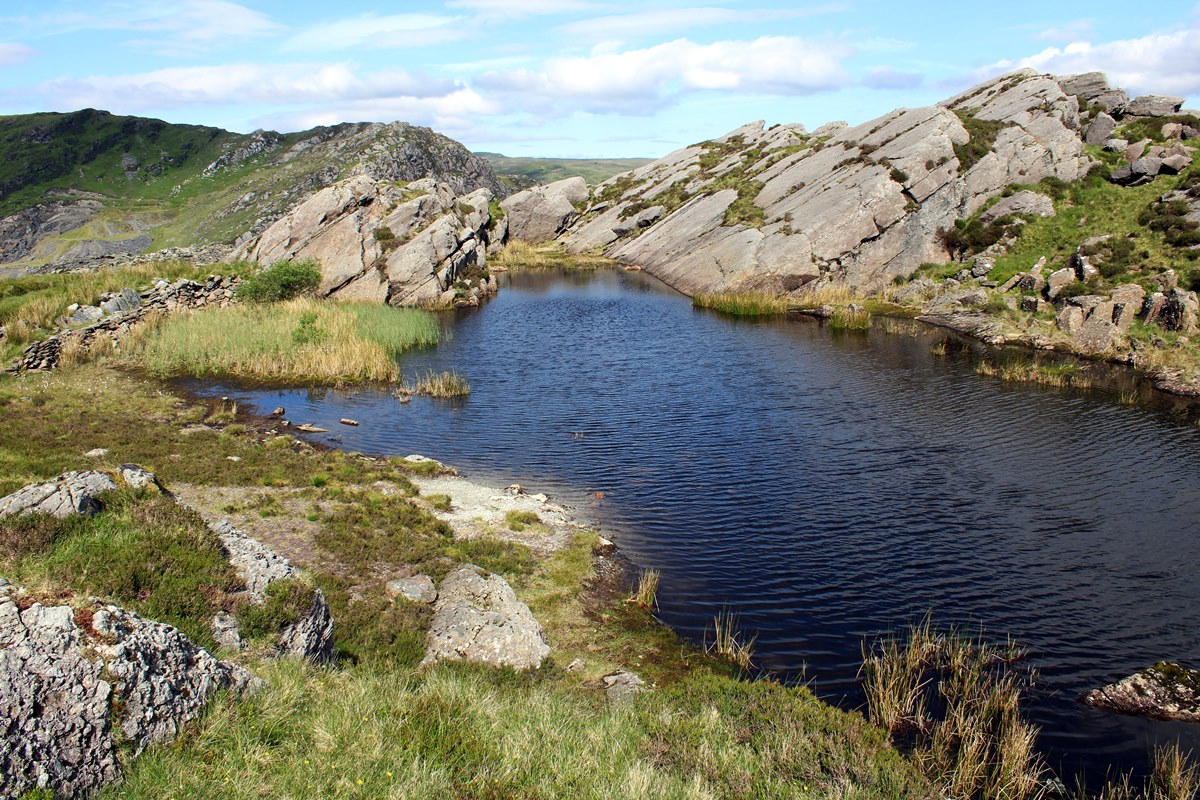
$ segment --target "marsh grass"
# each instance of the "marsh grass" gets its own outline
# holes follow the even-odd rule
[[[693,296],[692,303],[694,308],[712,310],[731,315],[751,317],[774,316],[785,315],[792,305],[786,297],[764,292],[738,292],[728,291],[713,293],[699,293]]]
[[[1097,793],[1089,794],[1086,788],[1086,782],[1081,775],[1074,792],[1070,796],[1072,800],[1194,800],[1200,790],[1200,767],[1189,754],[1184,753],[1179,744],[1155,747],[1151,771],[1142,786],[1136,786],[1131,776],[1127,774],[1109,778]]]
[[[1069,363],[1044,363],[1036,358],[1032,360],[1013,359],[997,362],[984,359],[976,364],[975,372],[982,377],[996,378],[1005,382],[1030,383],[1062,388],[1087,389],[1092,388],[1092,382],[1080,365]]]
[[[469,395],[470,387],[466,379],[454,371],[445,371],[438,374],[430,370],[417,377],[413,385],[408,390],[413,393],[427,395],[431,397],[447,398],[462,397]]]
[[[964,635],[953,628],[946,632],[937,631],[928,617],[909,627],[905,638],[890,634],[864,647],[862,671],[869,717],[907,749],[926,776],[948,796],[1023,800],[1043,797],[1046,766],[1035,750],[1037,730],[1020,716],[1019,707],[1022,688],[1033,677],[1016,668],[1025,652],[1011,641],[995,644]]]
[[[284,303],[209,309],[163,319],[158,328],[128,349],[130,360],[157,375],[228,375],[263,380],[299,381],[332,384],[354,381],[396,382],[400,376],[395,356],[406,349],[435,344],[440,332],[437,320],[425,312],[379,305],[344,304],[297,298]]]
[[[725,608],[713,619],[712,630],[712,641],[708,640],[708,629],[705,633],[704,647],[707,653],[726,660],[742,671],[749,671],[752,667],[754,648],[758,635],[747,638],[740,630],[740,619],[731,609]]]
[[[644,609],[654,609],[657,603],[656,597],[661,578],[661,572],[656,569],[643,569],[639,574],[637,583],[627,602]]]
[[[868,332],[871,326],[872,314],[869,310],[855,306],[841,306],[834,309],[829,320],[830,329],[836,332]]]
[[[506,512],[505,517],[506,526],[511,530],[515,532],[521,532],[527,529],[528,526],[541,523],[541,519],[535,512],[529,511],[521,511],[513,509]]]
[[[603,256],[584,254],[570,254],[554,243],[532,244],[517,240],[510,240],[501,252],[493,258],[489,256],[489,268],[495,271],[518,271],[524,269],[539,269],[558,268],[588,270],[614,267],[618,262]]]

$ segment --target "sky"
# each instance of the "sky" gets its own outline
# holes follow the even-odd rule
[[[1102,0],[1010,0],[994,3],[844,0],[789,3],[764,0],[606,2],[602,0],[448,0],[426,3],[276,0],[0,0],[0,114],[75,110],[86,107],[246,132],[261,128],[287,132],[346,121],[407,121],[443,132],[472,148],[519,156],[574,157],[655,157],[756,120],[817,126],[837,118],[857,124],[898,108],[933,104],[989,77],[1026,66],[1061,75],[1099,69],[1132,94],[1173,94],[1200,106],[1200,2],[1161,0],[1148,9]]]

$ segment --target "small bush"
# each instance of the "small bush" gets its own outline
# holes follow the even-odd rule
[[[959,173],[964,174],[991,152],[1000,131],[1012,123],[979,119],[969,112],[959,111],[956,113],[970,137],[966,144],[953,144],[953,150],[959,162]]]
[[[277,262],[270,267],[242,281],[238,289],[238,296],[253,303],[266,303],[287,300],[315,290],[321,281],[321,272],[319,267],[314,261],[298,261],[287,260]]]

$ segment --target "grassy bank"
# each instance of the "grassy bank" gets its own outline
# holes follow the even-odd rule
[[[296,298],[285,303],[210,309],[167,318],[135,342],[127,356],[157,375],[233,376],[265,380],[326,383],[361,381],[395,382],[400,378],[395,356],[410,348],[437,344],[440,329],[435,318],[425,312],[382,305],[343,304]]]
[[[692,303],[695,308],[711,310],[736,316],[755,317],[785,315],[793,305],[787,298],[768,293],[756,292],[718,292],[716,293],[698,293],[692,297]]]
[[[221,699],[173,745],[152,748],[128,768],[126,784],[106,791],[104,797],[561,797],[932,798],[929,784],[859,715],[835,710],[802,688],[745,679],[741,671],[686,645],[596,572],[596,534],[582,531],[567,547],[542,558],[497,531],[463,540],[432,515],[439,498],[424,498],[406,476],[406,464],[311,448],[221,403],[177,398],[156,381],[92,363],[51,374],[0,378],[0,493],[74,467],[110,468],[130,460],[154,470],[168,487],[230,493],[243,498],[228,509],[257,515],[332,603],[340,665],[325,669],[231,653],[267,680],[266,688],[249,699]],[[219,563],[209,561],[190,513],[148,496],[125,492],[99,516],[63,524],[28,520],[20,525],[42,534],[2,537],[12,547],[0,554],[0,572],[62,599],[69,585],[82,602],[93,592],[175,622],[203,642],[212,599],[233,587]],[[429,617],[427,608],[391,600],[382,583],[399,569],[419,569],[438,577],[467,560],[504,575],[543,624],[554,650],[551,662],[535,673],[522,675],[455,665],[417,670]],[[633,669],[656,688],[629,705],[607,704],[600,677],[618,669]],[[135,591],[137,566],[169,575],[149,593]],[[187,577],[161,560],[180,548],[189,551]],[[82,455],[96,446],[110,452],[90,459]],[[577,658],[586,663],[580,671],[562,669]]]

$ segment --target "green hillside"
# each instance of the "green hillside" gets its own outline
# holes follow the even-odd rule
[[[654,159],[642,158],[618,159],[564,159],[511,157],[496,153],[478,152],[474,154],[488,161],[503,181],[516,188],[524,188],[537,183],[545,184],[576,176],[582,177],[590,184],[600,183],[616,175],[649,163]]]

